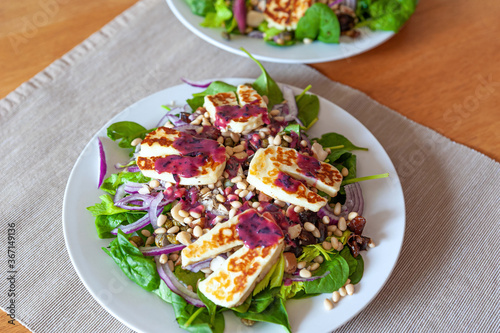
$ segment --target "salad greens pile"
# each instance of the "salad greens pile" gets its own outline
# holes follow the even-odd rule
[[[277,46],[289,46],[299,42],[316,40],[326,43],[339,43],[340,35],[345,35],[356,38],[359,34],[356,29],[366,26],[372,30],[399,31],[404,24],[415,11],[418,0],[328,0],[324,3],[320,2],[312,3],[304,13],[296,13],[292,14],[291,10],[297,10],[300,6],[294,6],[276,13],[278,21],[286,15],[291,22],[292,16],[299,15],[298,21],[295,25],[285,26],[276,23],[272,18],[273,14],[265,13],[268,8],[274,8],[273,0],[185,0],[193,14],[204,17],[201,26],[209,28],[223,28],[223,37],[229,40],[231,34],[247,35],[256,38],[262,38],[266,43]],[[260,17],[256,22],[255,17]],[[304,2],[304,6],[310,5]]]
[[[135,243],[144,243],[147,239],[144,234],[154,234],[153,228],[150,224],[128,235],[118,228],[116,238],[111,232],[118,227],[133,223],[146,215],[147,211],[123,209],[115,206],[114,198],[122,185],[127,184],[148,183],[151,179],[143,176],[140,171],[129,171],[136,164],[132,158],[122,171],[108,177],[99,188],[108,193],[100,196],[101,202],[87,208],[95,218],[95,226],[99,238],[114,238],[104,252],[108,254],[129,279],[144,289],[154,293],[166,302],[172,305],[179,327],[191,332],[223,332],[225,326],[223,312],[230,311],[240,318],[252,321],[268,322],[280,325],[287,331],[291,330],[285,304],[288,299],[299,299],[325,293],[332,293],[345,285],[348,278],[352,284],[358,283],[363,275],[364,265],[362,256],[352,254],[348,241],[353,232],[347,228],[341,236],[329,235],[324,240],[328,242],[335,236],[344,246],[342,250],[326,249],[319,243],[303,245],[297,261],[311,262],[320,255],[323,259],[318,269],[313,272],[313,277],[323,276],[309,281],[293,281],[285,276],[285,260],[283,254],[244,302],[235,308],[225,308],[216,305],[196,289],[196,281],[205,278],[205,274],[192,272],[176,266],[173,273],[178,280],[185,285],[190,285],[206,307],[198,307],[187,302],[183,297],[172,291],[160,277],[157,265],[153,257],[144,255],[141,250],[131,243],[132,238],[136,239]],[[316,139],[319,144],[331,150],[326,161],[340,170],[345,167],[350,171],[344,181],[356,181],[356,157],[353,150],[368,150],[356,145],[338,133],[327,133]],[[298,110],[298,121],[290,121],[283,132],[306,135],[305,129],[310,128],[318,119],[320,101],[316,95],[308,94],[309,86],[300,94],[295,97]],[[119,146],[126,149],[132,148],[131,141],[138,137],[142,138],[151,130],[133,122],[119,122],[108,127],[108,136],[113,140],[119,141]],[[263,72],[251,86],[262,96],[267,96],[270,106],[276,105],[283,102],[283,92],[261,64],[252,57]],[[194,94],[187,102],[193,110],[203,105],[204,96],[221,92],[235,91],[236,87],[220,81],[214,81],[204,91]],[[190,0],[192,5],[196,4],[198,13],[208,13],[218,5],[209,1]],[[345,200],[344,184],[336,198],[329,198],[331,204]],[[168,214],[173,204],[168,204],[163,209],[163,213]]]

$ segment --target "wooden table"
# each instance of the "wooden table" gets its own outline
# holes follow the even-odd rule
[[[415,14],[401,32],[384,44],[364,54],[340,61],[313,65],[318,70],[333,80],[338,81],[363,91],[376,100],[415,121],[432,128],[450,138],[500,161],[500,97],[500,27],[497,16],[500,11],[500,2],[496,0],[483,0],[480,5],[466,0],[442,0],[426,1],[422,0]],[[60,0],[25,0],[21,1],[4,1],[0,6],[0,98],[4,97],[22,83],[30,78],[82,41],[128,7],[134,4],[137,0],[88,0],[84,1]],[[7,325],[7,317],[3,314],[0,323],[0,331],[17,332],[28,332],[21,325]]]

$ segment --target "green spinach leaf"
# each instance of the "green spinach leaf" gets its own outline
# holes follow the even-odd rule
[[[284,284],[281,286],[279,296],[283,299],[290,299],[295,297],[299,292],[304,291],[304,286],[303,282],[292,282],[290,285],[286,286]]]
[[[323,262],[320,267],[315,273],[316,277],[317,276],[321,275],[328,271],[331,272],[326,277],[312,281],[308,281],[304,282],[305,291],[307,294],[320,293],[330,293],[338,289],[344,285],[347,280],[349,276],[349,265],[343,257],[339,255],[335,255],[332,260]]]
[[[198,308],[188,303],[180,296],[170,290],[162,280],[159,287],[159,288],[153,291],[156,294],[165,301],[173,306],[174,311],[179,327],[193,333],[223,333],[225,325],[225,322],[222,313],[216,313],[214,323],[215,324],[211,325],[211,316],[207,308]]]
[[[300,135],[300,125],[295,123],[296,124],[290,124],[285,127],[284,131],[289,134],[293,131],[294,132],[298,134],[296,135]]]
[[[214,326],[215,322],[215,319],[217,311],[217,305],[214,303],[204,295],[201,291],[197,290],[197,292],[198,296],[203,303],[204,303],[207,308],[209,314],[210,320],[210,325],[213,326]]]
[[[121,185],[129,182],[144,183],[150,182],[151,178],[145,177],[140,171],[136,172],[131,172],[123,171],[117,174],[112,174],[110,177],[106,178],[100,188],[102,190],[112,195],[116,195],[116,189]]]
[[[253,296],[250,305],[248,309],[248,312],[259,313],[265,310],[272,302],[275,298],[276,296],[279,292],[279,288],[275,288],[271,289],[266,289],[258,294]]]
[[[118,145],[123,148],[133,148],[131,143],[134,139],[139,138],[144,139],[147,134],[152,131],[145,128],[141,125],[137,123],[129,121],[122,121],[110,125],[107,129],[107,136],[114,141],[120,140]]]
[[[261,63],[257,60],[248,52],[243,48],[239,48],[244,52],[260,67],[262,73],[252,85],[255,90],[262,96],[267,96],[268,100],[268,108],[271,109],[275,105],[280,104],[283,100],[283,95],[278,85],[267,72]]]
[[[180,266],[175,266],[174,271],[174,275],[186,286],[191,285],[193,289],[194,292],[197,292],[197,284],[198,280],[203,280],[205,277],[204,273],[200,271],[196,273],[189,271],[185,270]]]
[[[346,261],[348,265],[349,269],[349,276],[350,276],[355,273],[357,266],[357,262],[355,258],[352,255],[349,249],[349,247],[345,246],[343,249],[340,253],[340,254]]]
[[[349,278],[350,279],[352,284],[357,284],[361,279],[363,275],[364,269],[364,263],[363,259],[361,255],[358,255],[355,259],[357,263],[357,265],[356,269],[353,274],[350,275]]]
[[[236,87],[221,81],[213,81],[203,92],[193,94],[193,98],[187,100],[188,105],[190,106],[192,110],[196,110],[199,107],[203,106],[204,102],[204,97],[208,95],[212,95],[223,92],[236,92]]]
[[[153,257],[145,257],[138,248],[134,247],[128,240],[128,236],[120,230],[118,232],[117,238],[110,243],[109,248],[102,248],[115,262],[127,276],[131,280],[144,289],[148,291],[152,291],[158,288],[160,283],[160,278],[157,272],[155,263]]]
[[[308,129],[318,120],[319,108],[320,106],[318,97],[315,95],[305,94],[301,95],[299,99],[296,98],[296,101],[298,109],[298,117],[305,127]]]
[[[215,12],[214,0],[186,0],[187,3],[191,10],[193,14],[200,16],[205,16],[209,13],[211,12]]]
[[[279,297],[275,297],[270,305],[263,311],[258,313],[254,312],[248,312],[244,313],[234,312],[236,316],[247,319],[256,321],[267,322],[278,324],[284,327],[288,331],[286,332],[291,332],[291,328],[289,323],[288,316],[284,303],[283,299]]]
[[[100,200],[101,198],[101,203],[98,203],[93,206],[87,207],[87,210],[89,210],[93,216],[98,217],[96,216],[105,215],[112,215],[125,212],[129,212],[128,211],[127,209],[120,208],[115,206],[113,200],[113,199],[110,195],[106,194],[99,196]]]
[[[214,6],[216,12],[209,12],[206,14],[205,19],[200,25],[204,27],[216,28],[221,27],[225,21],[230,20],[233,16],[232,10],[228,6],[224,0],[216,0]]]
[[[321,138],[315,139],[318,143],[322,145],[325,149],[339,146],[343,146],[342,149],[347,151],[358,150],[363,150],[367,151],[367,148],[359,147],[355,145],[344,136],[340,134],[331,132],[333,133],[322,134]]]
[[[356,11],[357,15],[362,21],[357,26],[367,26],[374,30],[384,30],[397,32],[411,16],[415,11],[418,0],[359,0]]]
[[[306,38],[314,40],[316,39],[325,43],[338,43],[340,36],[340,25],[336,15],[328,5],[321,3],[315,3],[308,9],[303,17],[299,20],[295,34],[297,40],[302,40]]]
[[[121,225],[126,225],[132,223],[136,221],[145,215],[145,212],[126,211],[128,212],[109,215],[100,215],[96,217],[95,222],[96,229],[99,238],[113,238],[116,236],[110,233],[112,230]]]

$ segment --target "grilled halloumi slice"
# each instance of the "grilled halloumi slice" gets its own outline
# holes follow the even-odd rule
[[[269,214],[260,215],[255,209],[249,209],[244,212],[235,216],[226,222],[218,224],[212,229],[193,243],[184,248],[181,253],[182,265],[185,266],[214,257],[235,247],[242,246],[214,271],[209,277],[198,284],[198,288],[208,298],[218,305],[228,307],[233,307],[242,303],[252,291],[257,283],[264,277],[277,260],[283,249],[284,239],[283,233]]]
[[[267,111],[267,106],[262,97],[251,87],[247,85],[241,85],[237,87],[237,95],[232,92],[219,93],[214,95],[209,95],[205,96],[204,106],[211,118],[212,124],[222,130],[227,131],[231,131],[237,133],[248,133],[264,124],[269,122]],[[238,104],[237,96],[240,102]]]
[[[182,250],[181,254],[183,267],[191,264],[211,258],[215,258],[219,254],[226,252],[235,247],[243,245],[243,241],[238,236],[236,229],[236,227],[239,222],[237,215],[227,222],[219,223],[208,232],[200,237],[194,242]]]
[[[342,180],[342,175],[336,168],[327,163],[321,162],[312,157],[298,153],[295,149],[281,147],[271,146],[267,148],[257,150],[250,164],[247,181],[262,192],[276,199],[306,208],[312,211],[317,211],[327,203],[327,200],[309,189],[306,185],[314,187],[332,196],[336,195],[340,187]]]
[[[198,284],[198,289],[208,298],[217,305],[230,308],[240,305],[251,293],[256,285],[269,271],[276,262],[283,250],[283,239],[279,243],[266,247],[249,248],[245,246],[238,250],[232,255],[214,272],[207,278]]]
[[[266,4],[266,8],[264,12],[265,18],[269,26],[283,30],[295,30],[299,21],[304,15],[307,10],[314,2],[313,0],[268,0]]]
[[[161,127],[156,130],[149,133],[141,143],[141,148],[137,160],[137,164],[144,176],[156,179],[159,179],[174,183],[178,180],[180,185],[203,185],[216,183],[223,172],[225,167],[225,148],[215,141],[203,138],[197,138],[185,133],[169,128]]]

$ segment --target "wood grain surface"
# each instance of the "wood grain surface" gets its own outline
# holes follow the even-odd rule
[[[421,0],[414,16],[398,34],[386,43],[364,54],[339,61],[312,65],[331,79],[361,90],[376,100],[415,121],[432,128],[450,138],[500,161],[500,37],[500,25],[497,17],[500,12],[500,0],[483,0],[479,6],[467,0]],[[127,8],[137,0],[24,0],[20,1],[1,1],[0,9],[0,99],[10,92],[67,52]],[[4,313],[0,319],[0,332],[29,332],[18,323],[14,326],[7,323],[8,318]]]

